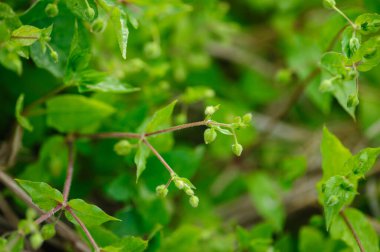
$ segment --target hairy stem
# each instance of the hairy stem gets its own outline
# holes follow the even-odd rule
[[[62,209],[62,204],[58,204],[57,206],[44,214],[39,217],[35,222],[38,224],[40,224],[50,218],[57,212]]]
[[[63,193],[64,203],[66,203],[67,202],[71,186],[73,173],[74,167],[74,142],[73,137],[69,136],[67,140],[68,154],[68,162],[67,173],[64,185],[64,189]]]
[[[171,167],[169,165],[157,151],[148,141],[146,138],[143,138],[142,140],[147,147],[148,145],[148,147],[160,161],[165,167],[168,171],[169,171],[170,175],[175,175],[175,173]]]
[[[352,225],[345,214],[343,210],[341,212],[340,210],[340,215],[341,215],[345,223],[351,232],[361,252],[365,252],[364,248],[361,242],[361,241]]]
[[[92,245],[95,251],[95,252],[99,252],[100,250],[100,249],[94,239],[85,225],[79,218],[72,210],[69,206],[65,206],[67,207],[65,208],[72,216],[78,223],[82,229]]]

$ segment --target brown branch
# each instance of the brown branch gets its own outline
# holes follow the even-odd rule
[[[360,240],[360,239],[352,225],[347,217],[344,212],[344,210],[343,210],[338,214],[340,214],[344,221],[347,226],[351,232],[361,252],[365,252],[365,250]]]
[[[92,236],[89,231],[86,227],[85,225],[74,212],[69,206],[65,206],[67,207],[65,208],[73,217],[78,223],[81,227],[84,232],[92,245],[96,252],[99,252],[100,250],[100,249]]]
[[[213,123],[212,121],[208,121],[204,120],[204,121],[193,122],[175,126],[168,128],[152,132],[145,133],[145,137],[149,137],[155,135],[171,132],[188,128],[200,126],[205,126]]]
[[[171,167],[169,165],[164,159],[157,151],[147,140],[148,139],[143,138],[142,140],[147,147],[148,145],[148,147],[154,154],[165,167],[168,171],[169,171],[170,175],[175,175],[175,173]]]
[[[64,185],[63,195],[64,203],[66,203],[67,202],[71,186],[73,173],[74,167],[74,141],[72,136],[71,135],[67,138],[68,158],[68,162],[67,173]]]
[[[35,224],[40,224],[46,220],[50,218],[57,212],[62,209],[62,204],[58,204],[56,207],[47,212],[42,215],[35,221],[37,223]]]

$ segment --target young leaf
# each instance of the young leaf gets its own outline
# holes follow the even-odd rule
[[[328,52],[323,55],[321,61],[321,67],[328,72],[333,76],[340,75],[344,75],[346,74],[345,63],[345,58],[342,54],[334,52]]]
[[[87,226],[97,226],[103,224],[104,222],[111,221],[118,221],[120,220],[107,214],[101,209],[95,205],[89,204],[84,201],[80,199],[73,199],[68,202],[68,205],[81,221]],[[68,211],[65,211],[65,215],[69,221],[77,225],[76,221]]]
[[[21,94],[18,98],[16,104],[16,106],[15,115],[18,122],[21,126],[29,131],[32,131],[33,129],[33,127],[30,122],[26,117],[22,115],[24,99],[24,94]]]
[[[355,23],[355,24],[359,26],[360,30],[360,32],[367,35],[368,34],[377,32],[380,28],[380,15],[376,13],[365,13],[367,14],[363,14],[356,18]]]
[[[323,135],[320,150],[321,148],[322,161],[323,179],[325,180],[335,175],[346,175],[350,172],[349,168],[344,166],[345,162],[352,156],[349,150],[344,146],[342,144],[337,137],[332,134],[325,126],[323,129]]]
[[[29,46],[33,44],[35,42],[40,39],[41,34],[41,30],[38,28],[33,26],[27,25],[23,25],[17,29],[12,32],[12,39],[13,43],[17,46]]]
[[[129,33],[129,30],[127,24],[127,16],[123,11],[116,7],[114,7],[110,15],[111,21],[112,24],[116,33],[117,39],[119,46],[123,59],[126,59],[127,49],[127,45]]]
[[[369,39],[363,43],[358,52],[361,58],[360,63],[357,68],[358,70],[363,72],[371,70],[373,67],[377,66],[380,62],[380,36],[376,36]]]
[[[143,240],[140,238],[132,236],[126,236],[113,245],[102,248],[102,251],[109,252],[144,252],[148,245],[148,241]]]
[[[346,161],[345,166],[345,170],[351,171],[355,176],[360,177],[364,177],[365,173],[371,169],[376,161],[377,158],[380,153],[380,148],[365,148],[356,154]]]
[[[98,123],[107,117],[114,112],[114,109],[109,105],[100,101],[82,96],[78,95],[62,95],[48,100],[47,105],[47,124],[50,126],[55,128],[61,132],[72,132],[79,131],[91,125]]]
[[[80,73],[81,77],[80,76],[81,79],[79,87],[78,87],[80,92],[94,91],[95,92],[117,93],[128,93],[135,92],[141,89],[134,87],[133,87],[127,84],[122,83],[117,79],[113,77],[109,76],[105,78],[95,82],[89,83],[88,78],[88,71],[86,71],[86,76],[83,76],[84,73]]]
[[[15,16],[16,16],[16,15],[13,10],[8,4],[0,2],[0,17],[1,19],[6,18],[11,18]]]
[[[324,185],[322,185],[322,191],[324,199],[323,200],[324,210],[326,221],[326,226],[327,230],[329,230],[333,221],[339,213],[343,207],[351,202],[356,193],[354,184],[353,184],[343,176],[334,176],[328,179]]]
[[[174,107],[177,101],[178,100],[176,100],[171,103],[165,107],[157,111],[153,116],[151,120],[147,125],[145,129],[145,132],[150,132],[164,128],[169,126],[170,125],[171,117]]]
[[[21,180],[17,179],[16,180],[25,191],[29,194],[32,199],[32,201],[42,209],[46,211],[48,211],[57,206],[57,204],[62,203],[63,201],[63,195],[58,190],[53,188],[49,185],[43,182],[34,182],[25,180]]]
[[[347,218],[353,229],[356,233],[365,251],[379,251],[379,242],[377,234],[373,227],[363,213],[358,210],[351,208],[345,208],[344,212]],[[361,251],[358,246],[358,244],[353,235],[352,232],[345,222],[343,218],[340,216],[336,218],[331,227],[331,236],[335,239],[340,239],[342,240],[353,249],[354,252],[359,252]]]
[[[136,182],[137,183],[139,178],[146,167],[146,161],[149,155],[149,149],[145,144],[141,143],[140,144],[135,156],[134,161],[137,167]]]

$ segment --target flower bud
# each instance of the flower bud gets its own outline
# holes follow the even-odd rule
[[[175,180],[174,181],[175,185],[178,189],[182,190],[184,188],[185,184],[182,180],[178,179],[177,179]]]
[[[323,4],[325,8],[329,8],[330,9],[334,7],[335,7],[336,3],[335,0],[323,0]]]
[[[189,200],[190,205],[195,208],[198,206],[199,202],[199,198],[196,196],[191,196]]]
[[[59,58],[58,55],[58,53],[57,52],[52,50],[51,52],[50,50],[50,55],[54,61],[55,62],[57,63]]]
[[[85,14],[88,19],[91,20],[95,17],[95,10],[93,8],[89,7],[85,10]]]
[[[360,42],[358,38],[356,37],[352,37],[349,42],[350,51],[351,51],[353,55],[360,47]]]
[[[236,156],[240,156],[242,152],[243,148],[241,144],[235,143],[237,144],[233,144],[232,147],[232,151]]]
[[[216,139],[217,135],[217,134],[214,128],[209,128],[204,131],[204,140],[206,144],[208,144],[212,142]]]
[[[207,106],[205,110],[205,114],[206,116],[210,116],[214,114],[219,108],[220,105],[216,105],[218,106]]]
[[[165,198],[168,193],[168,190],[165,185],[160,185],[156,187],[156,192],[157,196],[159,196],[161,198]]]
[[[187,188],[185,191],[186,194],[190,196],[193,196],[194,195],[194,191],[190,188]]]
[[[347,103],[347,107],[352,108],[350,107],[355,107],[359,104],[359,100],[357,95],[356,94],[352,94],[348,96]]]
[[[34,250],[37,250],[42,244],[44,240],[43,239],[43,238],[40,233],[33,233],[35,234],[31,235],[30,240],[31,245]]]
[[[47,224],[43,226],[41,230],[41,234],[44,240],[47,240],[55,236],[56,232],[55,228],[55,224],[51,223],[49,224]]]
[[[92,21],[91,27],[91,31],[95,33],[100,33],[104,30],[105,24],[104,20],[99,18],[97,19],[93,22]]]
[[[145,43],[144,50],[144,54],[149,58],[156,58],[160,56],[161,54],[161,48],[159,44],[155,42],[150,42],[146,44]]]
[[[132,148],[132,146],[128,140],[122,140],[120,141],[114,145],[114,150],[117,154],[121,156],[125,156],[129,154]]]
[[[323,80],[320,85],[319,88],[320,91],[323,92],[327,92],[332,91],[333,85],[332,81],[330,80],[332,79],[325,79],[327,80]]]
[[[52,18],[57,16],[59,12],[59,11],[58,7],[56,3],[49,3],[45,8],[45,13],[47,16]]]
[[[242,119],[243,121],[243,123],[247,124],[251,123],[252,119],[252,114],[250,113],[248,113],[244,115]]]

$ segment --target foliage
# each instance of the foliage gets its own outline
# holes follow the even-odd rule
[[[148,0],[41,0],[35,1],[8,0],[0,2],[0,78],[1,82],[0,149],[0,214],[0,251],[94,251],[98,252],[159,251],[301,251],[379,251],[378,224],[380,213],[377,159],[380,153],[380,143],[378,91],[380,54],[380,5],[372,0],[338,2],[334,0],[290,1]]]

